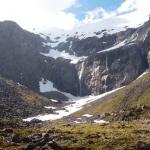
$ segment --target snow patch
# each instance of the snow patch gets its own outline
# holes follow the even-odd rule
[[[64,51],[60,52],[60,51],[54,49],[50,49],[49,53],[42,53],[42,52],[39,54],[46,56],[47,57],[51,57],[55,59],[62,57],[61,58],[72,60],[71,61],[70,63],[75,64],[76,64],[81,60],[87,58],[86,56],[78,57],[74,55],[70,55],[70,54]]]
[[[52,99],[50,99],[52,102],[57,103],[59,101]]]
[[[97,96],[92,96],[84,97],[78,100],[75,99],[72,104],[70,104],[66,106],[65,106],[63,110],[59,110],[55,111],[55,114],[54,114],[38,115],[38,116],[25,119],[23,120],[26,121],[31,121],[33,119],[38,119],[43,121],[50,120],[55,120],[60,119],[66,116],[68,116],[82,109],[85,105],[97,100],[99,100],[104,97],[117,91],[120,89],[124,88],[122,87],[123,88],[119,88],[105,93]]]
[[[39,83],[40,91],[41,93],[53,91],[57,91],[56,87],[55,89],[52,82],[47,80],[44,80],[42,77],[42,79]]]
[[[54,86],[53,82],[52,82],[48,80],[44,80],[44,78],[42,78],[42,79],[39,83],[40,91],[41,93],[50,92],[54,92],[55,91],[60,93],[68,97],[70,101],[71,100],[79,99],[82,97],[76,97],[69,93],[60,91],[56,88]]]
[[[89,118],[93,116],[94,115],[86,114],[85,114],[81,116]]]
[[[74,121],[74,123],[79,124],[82,122],[76,121]]]
[[[45,106],[46,109],[54,109],[55,111],[56,107],[50,106],[49,106]]]
[[[127,46],[135,44],[136,43],[131,42],[123,41],[107,49],[102,50],[96,53],[101,53],[106,52],[120,48],[126,45]]]
[[[147,71],[144,72],[144,73],[139,76],[136,80],[140,79],[141,78],[149,72]]]
[[[123,41],[118,44],[114,45],[114,46],[107,49],[105,49],[101,51],[97,52],[100,53],[110,51],[116,49],[117,49],[125,45],[126,43],[127,42]]]
[[[100,120],[94,120],[94,123],[101,124],[101,125],[105,124],[109,124],[109,122],[108,121]]]

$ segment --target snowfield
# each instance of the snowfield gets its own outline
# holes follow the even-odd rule
[[[40,91],[41,93],[50,92],[58,92],[66,96],[66,98],[67,96],[69,100],[79,99],[82,97],[76,97],[69,93],[63,92],[54,87],[54,86],[53,82],[52,82],[48,80],[44,80],[44,79],[43,77],[41,81],[39,81],[39,85]],[[55,100],[50,100],[55,102],[57,101]]]
[[[50,53],[41,53],[39,54],[43,55],[47,57],[51,57],[55,59],[60,58],[60,57],[66,59],[71,60],[70,63],[75,64],[76,64],[80,61],[88,57],[85,56],[79,57],[78,57],[74,55],[70,55],[70,54],[64,51],[60,52],[60,51],[54,49],[50,49],[49,52]]]
[[[99,100],[104,97],[117,91],[120,89],[124,88],[122,87],[123,88],[119,88],[105,93],[97,96],[91,96],[79,98],[79,97],[72,101],[72,104],[70,104],[62,108],[62,110],[59,110],[55,111],[55,114],[51,114],[39,115],[37,116],[24,119],[24,121],[31,121],[33,119],[38,119],[44,121],[51,120],[55,120],[60,119],[66,116],[68,116],[82,109],[82,107],[83,109],[85,105],[97,100]],[[87,114],[86,115],[87,117]],[[88,116],[89,118],[89,115]]]
[[[55,87],[54,89],[53,83],[51,81],[45,80],[42,78],[43,79],[39,82],[40,92],[43,93],[53,91],[58,91]]]
[[[75,55],[69,55],[71,54],[67,53],[65,49],[62,51],[58,51],[56,47],[61,43],[66,43],[68,38],[72,37],[80,40],[85,39],[91,37],[96,37],[100,38],[107,34],[113,34],[122,31],[123,31],[127,28],[121,27],[111,26],[106,26],[105,22],[104,24],[95,23],[93,24],[89,24],[85,26],[82,26],[72,30],[67,31],[67,30],[54,29],[50,29],[47,31],[43,31],[43,33],[37,33],[39,32],[35,33],[38,34],[46,41],[42,43],[44,47],[47,46],[49,47],[49,53],[39,53],[42,55],[56,59],[60,57],[62,58],[71,60],[70,63],[75,64],[76,64],[81,60],[87,58],[86,56],[78,57],[74,54]],[[70,50],[72,47],[72,42],[70,42]],[[50,39],[50,41],[46,40],[49,39]]]

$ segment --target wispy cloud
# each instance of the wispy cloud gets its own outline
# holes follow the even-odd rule
[[[83,19],[83,23],[91,23],[99,21],[104,19],[109,18],[113,16],[114,16],[114,12],[107,12],[104,8],[100,7],[95,8],[94,10],[90,11],[87,12],[84,21]]]
[[[150,16],[150,11],[149,7],[150,5],[150,1],[146,0],[125,0],[121,5],[120,7],[113,11],[106,11],[104,8],[98,7],[93,10],[86,13],[86,17],[85,18],[82,22],[82,26],[85,22],[86,24],[91,23],[99,22],[101,24],[103,24],[104,21],[106,24],[114,26],[115,24],[115,23],[120,23],[120,25],[128,26],[133,27],[139,26],[138,25],[143,23],[148,20],[149,14]],[[112,20],[116,20],[114,22]],[[112,21],[111,23],[110,20]],[[120,21],[122,22],[119,22]]]

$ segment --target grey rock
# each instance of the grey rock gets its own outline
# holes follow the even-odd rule
[[[30,142],[32,143],[28,143],[26,147],[27,150],[34,150],[35,146],[36,147],[34,143]]]
[[[21,137],[17,134],[12,134],[11,136],[12,142],[16,143],[20,143],[21,141]]]
[[[13,133],[13,129],[11,128],[6,128],[1,131],[4,133]]]

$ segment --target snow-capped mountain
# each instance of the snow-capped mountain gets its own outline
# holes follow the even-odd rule
[[[69,31],[58,30],[52,31],[48,33],[48,31],[44,33],[39,33],[40,36],[45,39],[42,46],[49,48],[49,52],[43,52],[40,54],[46,57],[50,57],[55,59],[59,58],[68,59],[70,60],[70,64],[74,64],[76,68],[78,76],[79,82],[79,92],[77,95],[83,96],[93,94],[95,95],[103,93],[127,84],[134,80],[148,67],[147,56],[147,48],[143,47],[145,42],[148,37],[148,34],[150,30],[150,22],[148,21],[142,25],[135,28],[124,27],[120,25],[113,27],[107,26],[103,23],[102,25],[97,23],[82,27]],[[133,59],[136,57],[138,59]]]
[[[98,23],[92,24],[86,27],[81,27],[71,31],[56,30],[52,32],[32,33],[24,30],[15,23],[10,21],[0,22],[0,72],[2,76],[24,85],[33,90],[54,99],[63,100],[73,99],[77,96],[98,95],[126,85],[134,80],[148,68],[148,66],[149,38],[150,23],[149,21],[136,28],[123,27],[119,26],[109,28],[103,25],[99,25]]]

